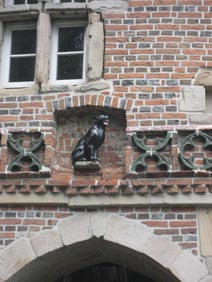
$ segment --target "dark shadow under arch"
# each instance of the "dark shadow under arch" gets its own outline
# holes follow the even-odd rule
[[[63,276],[55,281],[53,282],[156,282],[147,277],[142,275],[127,268],[119,266],[115,264],[109,263],[101,263],[103,264],[99,264],[91,266],[75,272],[74,273]]]

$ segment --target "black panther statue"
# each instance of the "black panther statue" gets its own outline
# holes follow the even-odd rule
[[[96,162],[101,160],[97,158],[99,148],[103,143],[105,139],[105,129],[106,127],[109,123],[109,117],[103,114],[98,116],[94,117],[94,122],[92,126],[88,131],[78,142],[75,148],[72,153],[72,163],[74,164],[78,161],[91,161]]]

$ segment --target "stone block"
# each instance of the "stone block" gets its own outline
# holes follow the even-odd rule
[[[3,34],[4,36],[3,25],[4,25],[2,20],[0,20],[0,47],[2,45],[3,41]]]
[[[36,62],[35,77],[37,82],[42,83],[46,83],[48,82],[49,70],[50,50],[50,46],[51,26],[51,22],[50,15],[46,13],[40,13],[39,15],[37,29],[38,27],[37,34],[37,51]]]
[[[91,82],[81,86],[75,87],[75,92],[89,92],[89,91],[93,93],[95,90],[95,92],[100,91],[107,90],[105,89],[110,89],[110,84],[108,82],[102,81],[101,80],[97,82]]]
[[[199,229],[200,239],[200,249],[201,255],[206,256],[212,256],[212,243],[211,239],[212,235],[212,209],[210,208],[200,208],[198,214]],[[211,262],[212,264],[212,259]]]
[[[148,227],[146,225],[137,223],[125,218],[120,218],[120,216],[115,216],[114,214],[108,221],[105,234],[104,239],[111,242],[126,246],[139,252],[142,252],[145,246],[152,235],[152,233]]]
[[[23,267],[34,260],[36,257],[31,245],[29,239],[23,237],[10,244],[7,248],[3,249],[0,253],[0,278],[4,281],[6,281],[13,275]]]
[[[212,256],[209,256],[205,258],[207,267],[210,274],[212,274]]]
[[[106,230],[107,224],[111,216],[110,214],[100,214],[94,213],[96,214],[91,215],[91,219],[90,220],[92,235],[96,237],[97,238],[104,236]]]
[[[99,161],[95,162],[91,161],[77,161],[74,165],[75,169],[84,170],[97,170],[101,169],[101,163]]]
[[[89,23],[92,24],[100,21],[100,13],[90,13],[89,16]]]
[[[60,235],[60,234],[57,228],[55,228],[48,230],[44,230],[40,232],[33,234],[30,239],[31,239],[31,243],[34,251],[37,256],[38,257],[43,255],[60,248],[63,247],[62,241]]]
[[[87,4],[88,8],[89,9],[90,9],[97,12],[106,11],[112,11],[110,10],[119,11],[126,11],[127,9],[129,0],[115,0],[117,1],[111,0],[106,0],[108,1],[100,0],[96,0],[92,1]]]
[[[199,125],[197,124],[202,125],[211,125],[212,123],[212,115],[210,114],[204,114],[192,113],[194,114],[189,114],[189,121],[191,125]]]
[[[205,265],[200,261],[198,257],[194,256],[189,250],[186,250],[180,254],[169,267],[170,271],[173,273],[183,281],[186,282],[197,282],[204,278],[207,274],[208,276],[208,271]]]
[[[212,86],[212,69],[210,68],[201,68],[198,72],[196,76],[196,78],[194,84],[197,85]]]
[[[154,260],[161,264],[162,266],[167,268],[176,258],[177,256],[181,254],[182,251],[179,246],[175,245],[166,238],[162,237],[160,237],[152,236],[145,247],[143,252]]]
[[[199,282],[212,282],[212,277],[210,276],[208,276],[206,277]]]
[[[103,63],[104,43],[103,22],[97,22],[96,23],[90,24],[88,28],[88,39],[89,37],[88,44],[88,80],[96,80],[101,78],[102,77],[103,67]]]
[[[179,98],[179,109],[180,111],[191,112],[204,112],[205,110],[205,88],[202,86],[184,86],[186,87],[182,87],[182,92]]]
[[[66,219],[65,219],[58,224],[58,229],[61,235],[63,244],[66,246],[79,242],[81,242],[90,239],[92,236],[90,225],[90,215],[88,214],[78,214],[80,215],[75,215]]]

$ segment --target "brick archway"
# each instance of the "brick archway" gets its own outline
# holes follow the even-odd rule
[[[61,94],[61,98],[59,95],[56,100],[51,101],[51,108],[54,112],[56,111],[60,111],[67,110],[67,109],[80,107],[87,106],[106,107],[110,108],[123,110],[128,111],[130,112],[133,104],[133,100],[115,96],[99,94],[99,95],[95,94],[91,94],[75,95],[71,96],[71,98],[69,94],[63,93],[65,94]]]
[[[139,273],[147,276],[157,282],[164,281],[175,282],[179,281],[186,282],[203,282],[207,281],[208,270],[204,264],[200,262],[198,258],[193,255],[188,251],[183,251],[176,245],[165,238],[153,235],[147,226],[122,217],[117,215],[103,214],[91,213],[93,214],[80,214],[72,216],[59,222],[57,226],[52,229],[39,232],[28,238],[24,237],[17,240],[4,249],[0,253],[0,281],[5,282],[28,281],[32,282],[37,281],[41,281],[52,282],[64,274],[70,273],[98,263],[111,262],[131,269]]]

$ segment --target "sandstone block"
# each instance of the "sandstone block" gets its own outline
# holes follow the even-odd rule
[[[102,77],[103,67],[103,62],[104,42],[103,23],[101,22],[97,22],[92,24],[91,25],[90,23],[88,32],[89,36],[88,49],[89,50],[88,55],[88,79],[91,80],[96,80]]]
[[[182,281],[187,282],[198,282],[208,274],[208,271],[206,267],[199,259],[200,258],[193,256],[189,250],[186,250],[180,254],[174,261],[170,266],[169,268],[173,274],[174,273],[177,277],[180,277]]]
[[[133,222],[131,220],[124,218],[120,218],[120,216],[112,216],[109,220],[107,224],[106,231],[104,237],[104,239],[118,244],[123,245],[132,249],[142,252],[144,248],[149,239],[152,235],[152,233],[148,227],[146,225]]]
[[[38,33],[37,40],[37,49],[36,64],[35,77],[37,82],[46,83],[48,82],[49,65],[50,49],[50,44],[51,26],[51,22],[50,15],[46,13],[40,13],[38,21],[38,28],[37,35]]]
[[[35,259],[36,257],[31,245],[29,239],[23,237],[10,244],[7,248],[3,249],[0,253],[0,280],[1,278],[4,282],[5,281],[13,275],[23,267]]]
[[[90,220],[92,235],[98,238],[104,235],[106,230],[107,224],[111,216],[110,214],[100,214],[94,213],[96,214],[91,215],[91,219]]]
[[[123,11],[127,9],[129,0],[115,0],[117,1],[110,0],[106,1],[102,0],[95,0],[88,3],[88,8],[92,10],[97,12],[102,11],[107,11],[114,10],[118,11],[119,10]]]
[[[212,265],[212,257],[211,259],[212,253],[212,244],[211,240],[212,232],[212,209],[207,207],[208,208],[200,208],[198,213],[199,219],[198,221],[199,223],[200,244],[200,251],[202,256],[208,257],[208,261],[211,269]]]
[[[208,256],[204,259],[206,259],[206,264],[210,274],[212,274],[212,256]]]
[[[182,91],[181,95],[179,99],[179,109],[180,111],[193,112],[201,112],[205,111],[205,88],[202,86],[185,86],[187,87],[182,87]]]
[[[92,92],[96,91],[100,91],[105,90],[110,88],[110,84],[104,81],[101,81],[101,80],[97,82],[91,82],[81,86],[76,87],[74,90],[77,92],[87,92],[92,91]]]
[[[63,244],[66,246],[79,242],[90,239],[92,236],[90,225],[90,215],[88,214],[75,215],[66,219],[65,219],[58,224],[58,229],[61,235]]]
[[[212,69],[210,68],[201,68],[198,72],[196,76],[195,83],[195,85],[201,85],[208,86],[212,86]]]
[[[35,253],[38,257],[43,255],[60,248],[63,247],[62,241],[60,235],[60,234],[57,228],[53,228],[55,229],[46,230],[36,233],[31,236],[31,242],[33,249]]]
[[[206,277],[199,282],[212,282],[212,277],[210,276],[208,276]]]
[[[161,237],[152,236],[148,242],[144,249],[144,253],[159,263],[164,267],[168,267],[175,259],[178,255],[180,255],[182,251],[181,250],[177,245],[175,245],[168,240],[167,238]]]
[[[90,13],[89,16],[89,23],[92,24],[100,21],[100,13]]]
[[[205,114],[191,113],[193,114],[189,114],[189,118],[190,124],[199,124],[208,125],[206,124],[211,125],[212,123],[212,115],[210,114]]]

